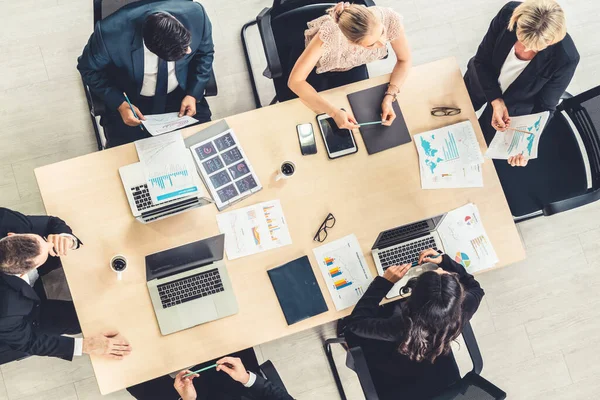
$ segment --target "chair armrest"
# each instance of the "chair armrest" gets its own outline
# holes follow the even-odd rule
[[[545,205],[542,210],[544,215],[548,216],[552,215],[589,204],[596,201],[600,199],[600,189],[596,189],[575,197],[555,202]]]
[[[264,378],[283,389],[286,389],[283,382],[273,364],[270,360],[266,360],[259,368]]]
[[[463,327],[462,335],[464,340],[471,359],[472,360],[473,368],[471,372],[478,375],[480,374],[483,368],[483,361],[480,350],[477,343],[472,327],[468,320]]]
[[[366,400],[379,400],[372,378],[369,371],[368,366],[361,347],[355,347],[350,349],[347,355],[347,358],[351,358],[354,372],[356,373],[362,388]]]
[[[271,73],[271,78],[277,78],[282,76],[282,68],[278,53],[276,44],[271,25],[271,8],[264,8],[259,14],[256,19],[268,67]]]
[[[375,2],[372,0],[363,0],[363,2],[366,7],[370,7],[375,6]]]
[[[207,97],[213,96],[217,96],[218,92],[216,77],[212,68],[209,79],[209,80],[205,88],[204,96]]]
[[[90,109],[90,113],[94,116],[98,117],[103,115],[106,111],[106,106],[104,102],[95,94],[90,90],[89,86],[84,84],[85,93]]]

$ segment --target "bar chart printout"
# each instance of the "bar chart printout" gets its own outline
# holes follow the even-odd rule
[[[137,141],[135,143],[139,158],[142,163],[147,185],[153,202],[156,204],[164,201],[173,200],[191,195],[200,191],[197,182],[194,178],[196,171],[190,153],[185,147],[181,133],[175,132]]]
[[[355,305],[362,296],[371,282],[372,277],[365,260],[355,235],[352,234],[323,246],[313,249],[314,254],[317,260],[324,279],[335,306],[338,311]]]

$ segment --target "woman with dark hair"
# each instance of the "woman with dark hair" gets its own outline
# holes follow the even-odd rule
[[[408,264],[388,268],[382,277],[376,277],[356,306],[351,315],[343,320],[343,331],[350,346],[362,346],[380,399],[393,398],[385,395],[401,391],[403,397],[413,399],[428,398],[460,377],[451,350],[451,344],[461,333],[464,322],[468,322],[478,308],[484,293],[478,282],[459,264],[446,255],[431,258],[439,253],[431,248],[422,252],[419,258],[419,265],[425,262],[437,264],[439,268],[411,279],[403,289],[410,292],[410,297],[382,307],[378,305],[395,283],[403,277],[412,265]]]

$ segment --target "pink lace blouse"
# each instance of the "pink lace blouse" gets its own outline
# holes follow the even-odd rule
[[[346,71],[355,67],[361,65],[384,58],[387,53],[387,47],[368,49],[350,42],[343,34],[334,19],[329,15],[325,15],[308,23],[308,28],[305,32],[305,45],[308,45],[317,33],[323,42],[322,49],[323,53],[316,66],[316,73],[322,73],[332,71]],[[400,36],[402,29],[402,16],[390,8],[374,6],[368,8],[382,21],[388,41],[392,41]]]

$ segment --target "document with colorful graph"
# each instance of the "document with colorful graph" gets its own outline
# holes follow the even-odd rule
[[[291,244],[291,238],[281,205],[279,200],[273,200],[233,211],[222,213],[216,216],[220,232],[225,234],[225,249],[229,260],[251,255]]]
[[[485,231],[478,208],[474,204],[470,203],[464,206],[447,213],[437,229],[437,231],[442,241],[446,253],[457,262],[463,265],[469,273],[491,268],[498,262],[498,258],[490,240]]]
[[[455,172],[465,167],[482,164],[484,161],[475,132],[470,121],[464,121],[459,123],[422,133],[414,135],[413,139],[417,148],[422,171],[431,176]]]
[[[358,241],[355,235],[352,234],[322,246],[313,249],[313,251],[318,263],[327,287],[337,310],[339,311],[355,305],[364,293],[373,279],[362,252]]]
[[[515,129],[507,129],[505,132],[497,131],[485,155],[486,158],[497,159],[507,159],[512,156],[523,154],[528,159],[535,159],[538,155],[538,148],[540,139],[549,116],[548,111],[530,115],[511,117],[510,127]]]

